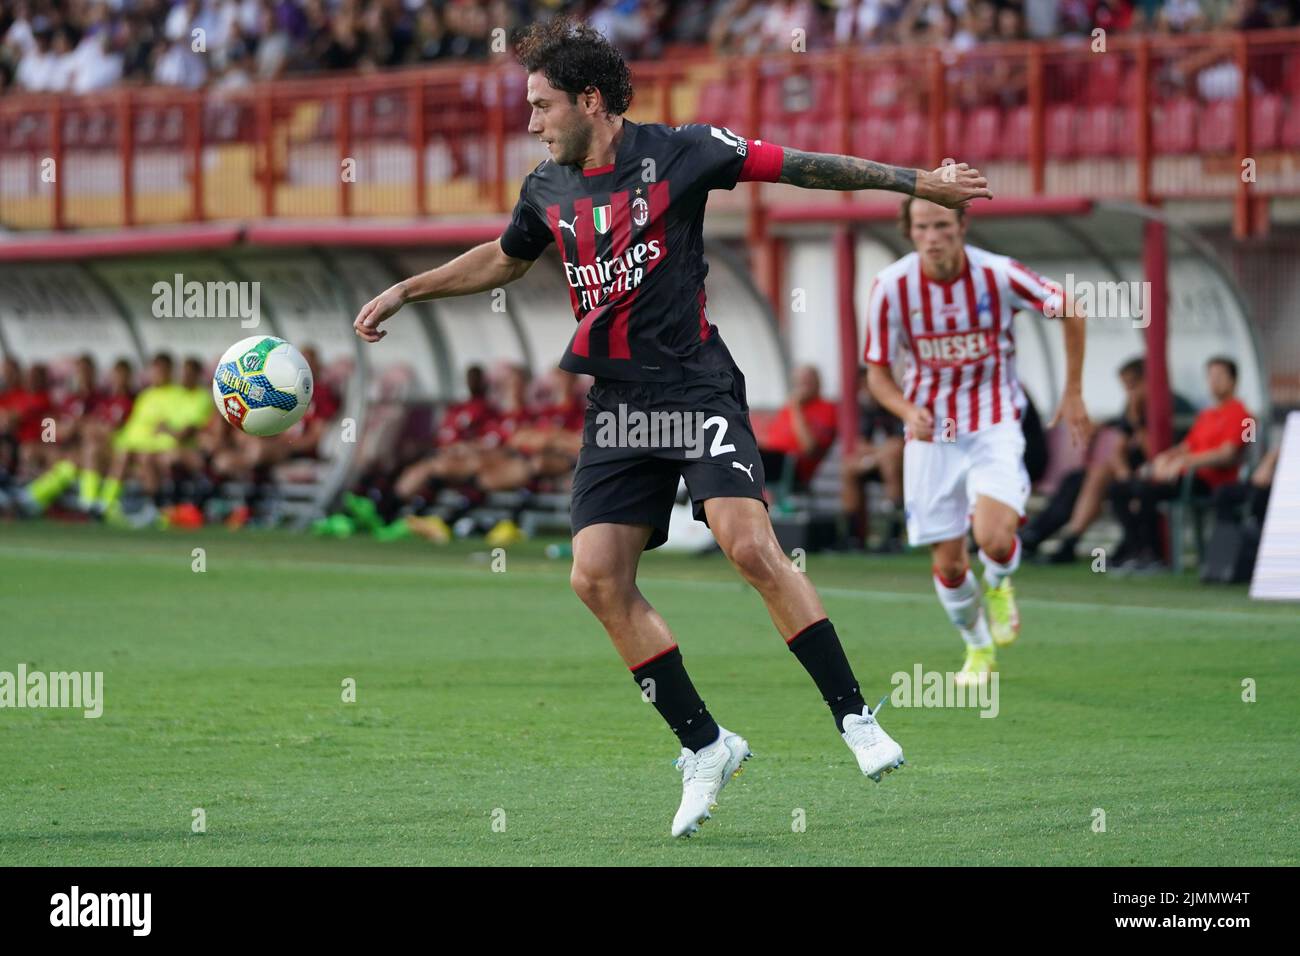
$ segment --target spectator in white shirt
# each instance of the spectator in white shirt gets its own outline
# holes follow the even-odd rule
[[[110,35],[108,29],[100,28],[85,35],[73,53],[74,67],[70,88],[72,93],[84,93],[111,88],[121,81],[123,70],[123,56],[110,48]]]
[[[188,41],[174,39],[159,57],[154,66],[153,82],[163,85],[195,89],[203,86],[206,80],[207,68],[205,58],[191,51]]]
[[[761,28],[763,50],[776,52],[792,50],[797,36],[802,36],[804,49],[812,48],[817,25],[815,12],[808,0],[775,0],[768,6]],[[798,29],[803,34],[795,34]]]
[[[1162,32],[1179,33],[1197,32],[1205,27],[1206,20],[1199,0],[1166,0],[1158,15],[1158,21]]]
[[[46,92],[52,89],[51,83],[55,62],[49,50],[49,40],[43,42],[38,38],[38,44],[35,50],[22,58],[15,72],[14,81],[17,88],[31,92]]]
[[[21,57],[35,52],[37,48],[28,0],[19,0],[16,6],[15,17],[10,27],[0,42],[0,51],[8,51],[10,57],[15,60]]]

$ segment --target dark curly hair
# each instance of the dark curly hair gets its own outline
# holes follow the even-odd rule
[[[567,92],[571,102],[576,103],[577,95],[593,87],[601,92],[608,114],[621,115],[627,111],[633,96],[631,73],[621,54],[606,37],[587,24],[565,17],[531,25],[517,42],[516,59],[530,73],[541,71],[554,88]]]

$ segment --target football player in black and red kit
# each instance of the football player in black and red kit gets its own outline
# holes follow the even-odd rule
[[[863,773],[875,779],[903,763],[902,749],[877,725],[814,588],[783,554],[763,502],[764,474],[748,415],[744,380],[707,311],[702,229],[708,191],[755,179],[830,190],[886,189],[957,207],[990,194],[980,173],[962,164],[931,172],[887,166],[859,158],[786,149],[707,125],[640,124],[623,119],[632,95],[630,72],[616,48],[587,25],[558,19],[529,29],[516,53],[528,73],[529,132],[538,136],[551,156],[526,177],[510,222],[500,238],[470,250],[446,265],[402,281],[364,305],[353,324],[358,336],[373,344],[386,334],[379,326],[408,302],[487,291],[520,278],[550,244],[559,250],[577,325],[560,367],[595,376],[572,494],[573,588],[604,626],[635,680],[680,740],[683,794],[671,833],[688,836],[708,817],[722,787],[750,754],[746,739],[719,726],[695,690],[667,624],[637,589],[639,555],[664,543],[679,477],[685,479],[697,519],[706,521],[728,559],[763,598],[775,626],[818,687]],[[676,412],[681,423],[702,423],[704,434],[688,441],[686,428],[651,448],[606,426]]]

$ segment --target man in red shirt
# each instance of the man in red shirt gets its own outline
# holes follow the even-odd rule
[[[1201,497],[1237,480],[1247,431],[1254,419],[1236,395],[1237,365],[1231,358],[1216,356],[1207,363],[1207,381],[1214,403],[1200,413],[1183,441],[1159,454],[1131,480],[1113,485],[1111,497],[1116,516],[1124,528],[1124,539],[1114,560],[1121,566],[1135,568],[1164,564],[1158,557],[1158,502],[1179,497],[1185,475],[1192,473],[1193,492]]]
[[[51,393],[47,366],[37,363],[29,367],[24,386],[8,393],[5,406],[0,412],[4,428],[13,435],[21,449],[20,464],[25,464],[29,468],[44,464],[41,453],[47,431],[47,422],[53,422],[54,405]]]
[[[794,374],[794,388],[787,403],[772,422],[760,446],[765,474],[779,480],[786,472],[787,458],[794,458],[795,487],[806,486],[835,439],[838,413],[835,404],[822,398],[820,394],[821,382],[818,370],[812,364],[797,368]]]
[[[21,368],[15,359],[10,356],[4,356],[0,361],[0,410],[6,409],[11,401],[22,391],[22,375]]]
[[[27,387],[20,367],[12,357],[5,357],[0,363],[0,487],[20,471],[19,447],[23,439],[20,434],[33,405],[33,397]]]
[[[466,369],[465,382],[470,397],[465,401],[451,404],[445,410],[435,436],[436,447],[441,449],[457,444],[477,440],[496,414],[489,399],[489,386],[486,374],[481,366],[473,365]]]
[[[526,370],[514,367],[503,367],[493,384],[479,366],[471,366],[465,374],[469,399],[449,406],[437,431],[435,452],[402,469],[394,486],[397,497],[405,501],[420,495],[434,496],[444,486],[472,482],[488,468],[488,453],[503,446],[516,428],[526,420],[524,397],[528,382]],[[494,385],[498,395],[497,401],[489,397]]]
[[[81,509],[89,513],[98,498],[103,474],[110,464],[112,435],[122,426],[130,412],[133,402],[131,366],[126,360],[118,360],[112,368],[109,389],[99,389],[94,359],[89,353],[77,359],[73,386],[56,407],[58,418],[58,442],[49,446],[54,455],[52,466],[30,482],[20,499],[26,513],[33,515],[44,511],[61,497],[74,482],[78,484]]]
[[[90,512],[94,507],[101,488],[102,477],[108,470],[112,456],[112,437],[128,420],[134,404],[134,374],[130,361],[119,359],[111,366],[108,389],[98,392],[88,414],[81,417],[78,428],[81,444],[81,468],[79,474],[79,500],[82,511]]]
[[[514,482],[509,487],[517,487],[539,478],[564,479],[572,474],[581,448],[581,437],[586,415],[586,403],[583,399],[589,386],[582,383],[578,376],[557,366],[548,373],[529,407],[529,419],[526,425],[515,430],[509,437],[509,447],[516,455]],[[503,479],[510,481],[509,469],[504,469]]]
[[[63,494],[78,477],[77,462],[84,446],[83,423],[90,418],[99,399],[94,358],[87,352],[77,358],[72,382],[62,396],[49,409],[57,426],[56,441],[26,444],[27,470],[40,472],[29,484],[20,498],[26,513],[33,514],[43,511]]]

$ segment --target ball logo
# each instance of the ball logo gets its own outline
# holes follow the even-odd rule
[[[225,398],[223,411],[226,418],[232,425],[241,426],[247,410],[245,406],[238,396],[232,394]]]
[[[638,226],[644,226],[647,222],[649,217],[648,208],[648,203],[644,198],[638,197],[632,202],[632,215],[634,223]]]
[[[291,344],[280,338],[262,335],[248,337],[232,345],[222,356],[213,377],[211,387],[214,403],[218,411],[231,426],[247,434],[262,437],[282,434],[302,418],[311,395],[312,373],[307,360]]]

